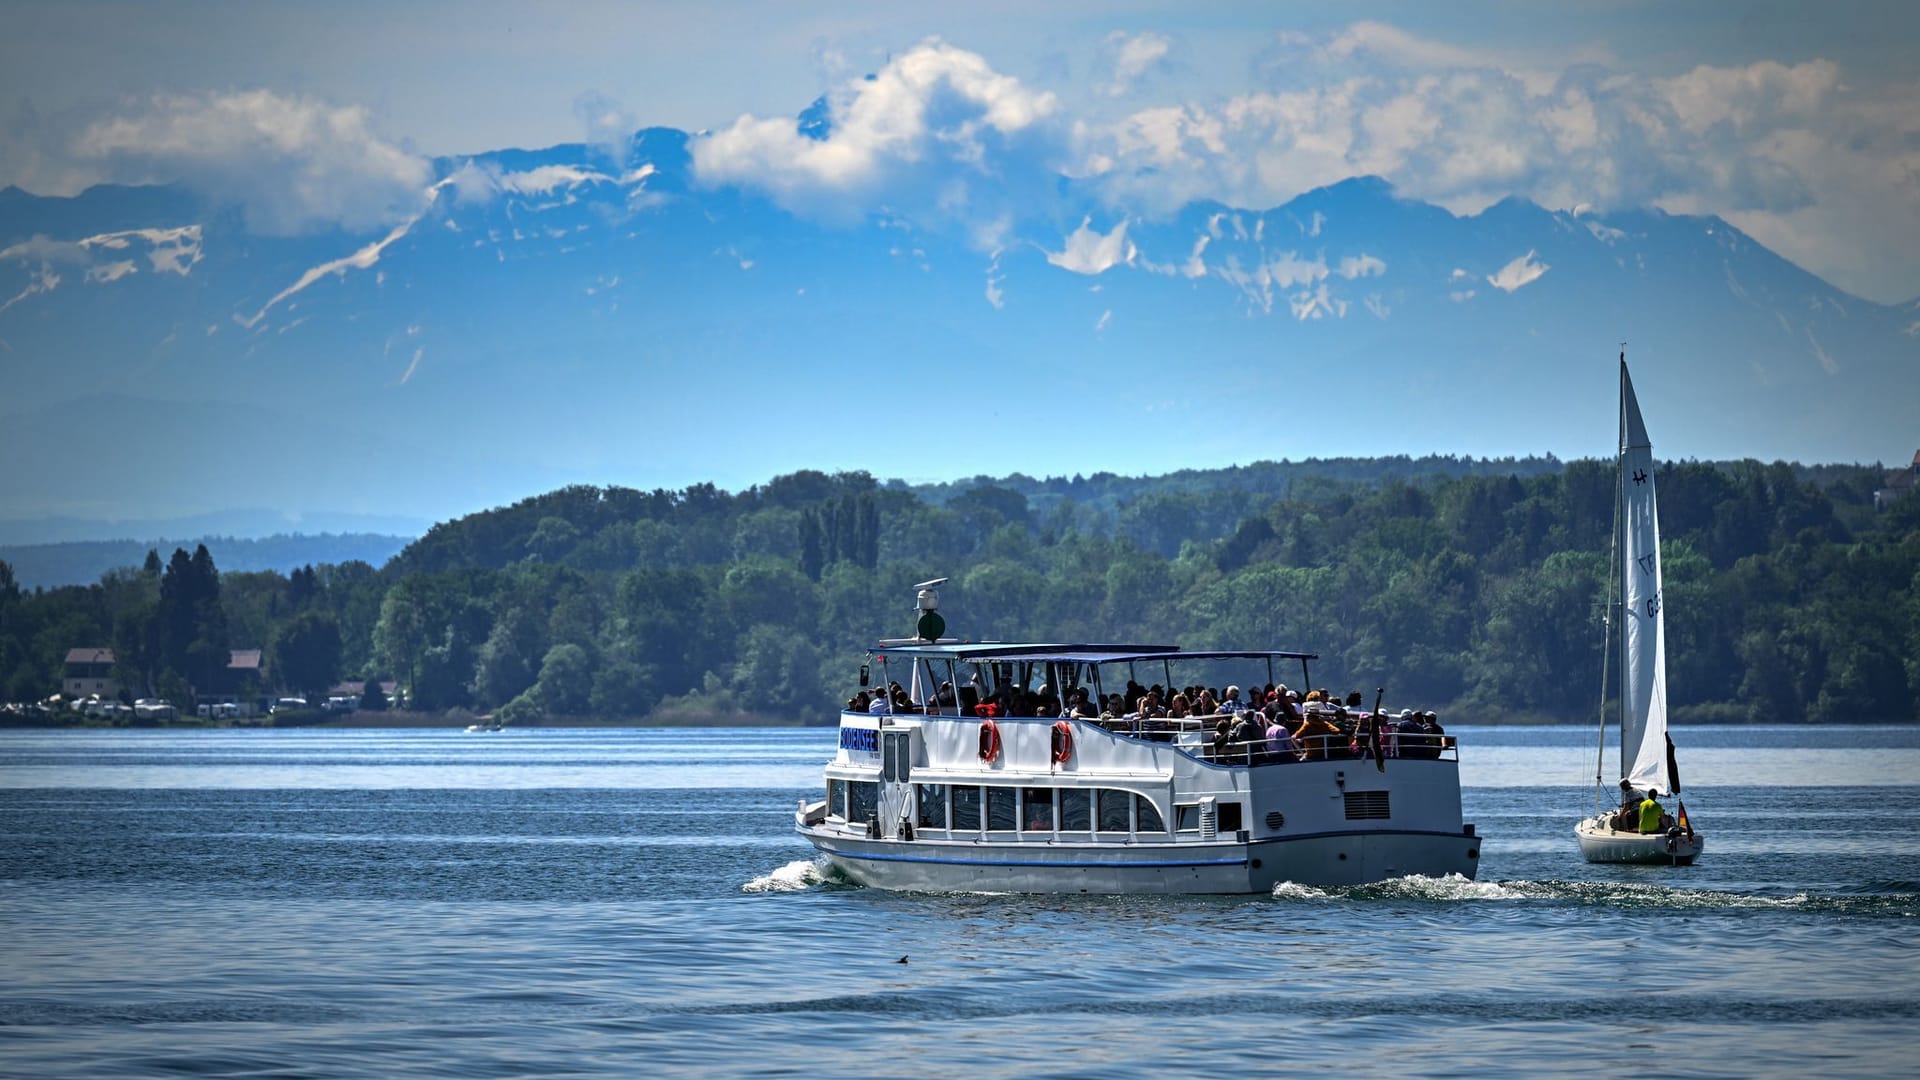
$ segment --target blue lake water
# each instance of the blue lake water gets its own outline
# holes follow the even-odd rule
[[[895,895],[824,880],[790,826],[795,800],[816,794],[832,730],[9,731],[0,739],[0,1074],[23,1076],[761,1075],[996,1076],[1219,1075],[1317,1070],[1339,1075],[1536,1076],[1547,1073],[1672,1076],[1911,1075],[1920,1007],[1920,728],[1691,728],[1680,737],[1688,809],[1710,846],[1695,868],[1594,867],[1580,860],[1570,826],[1592,807],[1594,734],[1579,728],[1459,728],[1466,815],[1486,837],[1478,882],[1422,880],[1227,899]]]

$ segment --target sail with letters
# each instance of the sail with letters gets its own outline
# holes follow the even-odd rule
[[[1620,473],[1621,573],[1620,654],[1622,658],[1622,700],[1621,777],[1638,789],[1672,795],[1678,791],[1668,768],[1666,660],[1657,510],[1652,450],[1623,356],[1621,363]]]

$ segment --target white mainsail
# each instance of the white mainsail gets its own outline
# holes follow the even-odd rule
[[[1619,468],[1621,539],[1621,633],[1622,777],[1638,789],[1673,793],[1667,749],[1667,707],[1665,677],[1664,623],[1657,516],[1652,449],[1622,356]]]

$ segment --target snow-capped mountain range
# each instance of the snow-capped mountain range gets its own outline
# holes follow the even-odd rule
[[[0,518],[161,516],[234,506],[445,517],[575,481],[676,487],[703,479],[738,487],[799,468],[856,468],[918,480],[998,473],[1145,472],[1276,458],[1405,452],[1611,454],[1615,351],[1624,339],[1661,456],[1854,461],[1905,458],[1920,439],[1920,301],[1882,306],[1842,293],[1719,220],[1646,211],[1568,214],[1509,199],[1468,217],[1399,197],[1384,181],[1359,177],[1263,210],[1197,203],[1160,218],[1119,213],[1062,181],[1053,205],[992,243],[903,211],[815,221],[754,192],[699,183],[684,132],[649,128],[620,148],[568,145],[440,161],[423,209],[377,230],[283,237],[252,232],[243,213],[176,187],[97,187],[70,199],[0,190],[0,355],[7,391],[0,421]]]

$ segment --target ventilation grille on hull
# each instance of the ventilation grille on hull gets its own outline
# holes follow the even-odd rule
[[[1390,818],[1389,793],[1385,791],[1348,791],[1344,793],[1345,803],[1345,817],[1349,820],[1382,820]]]

